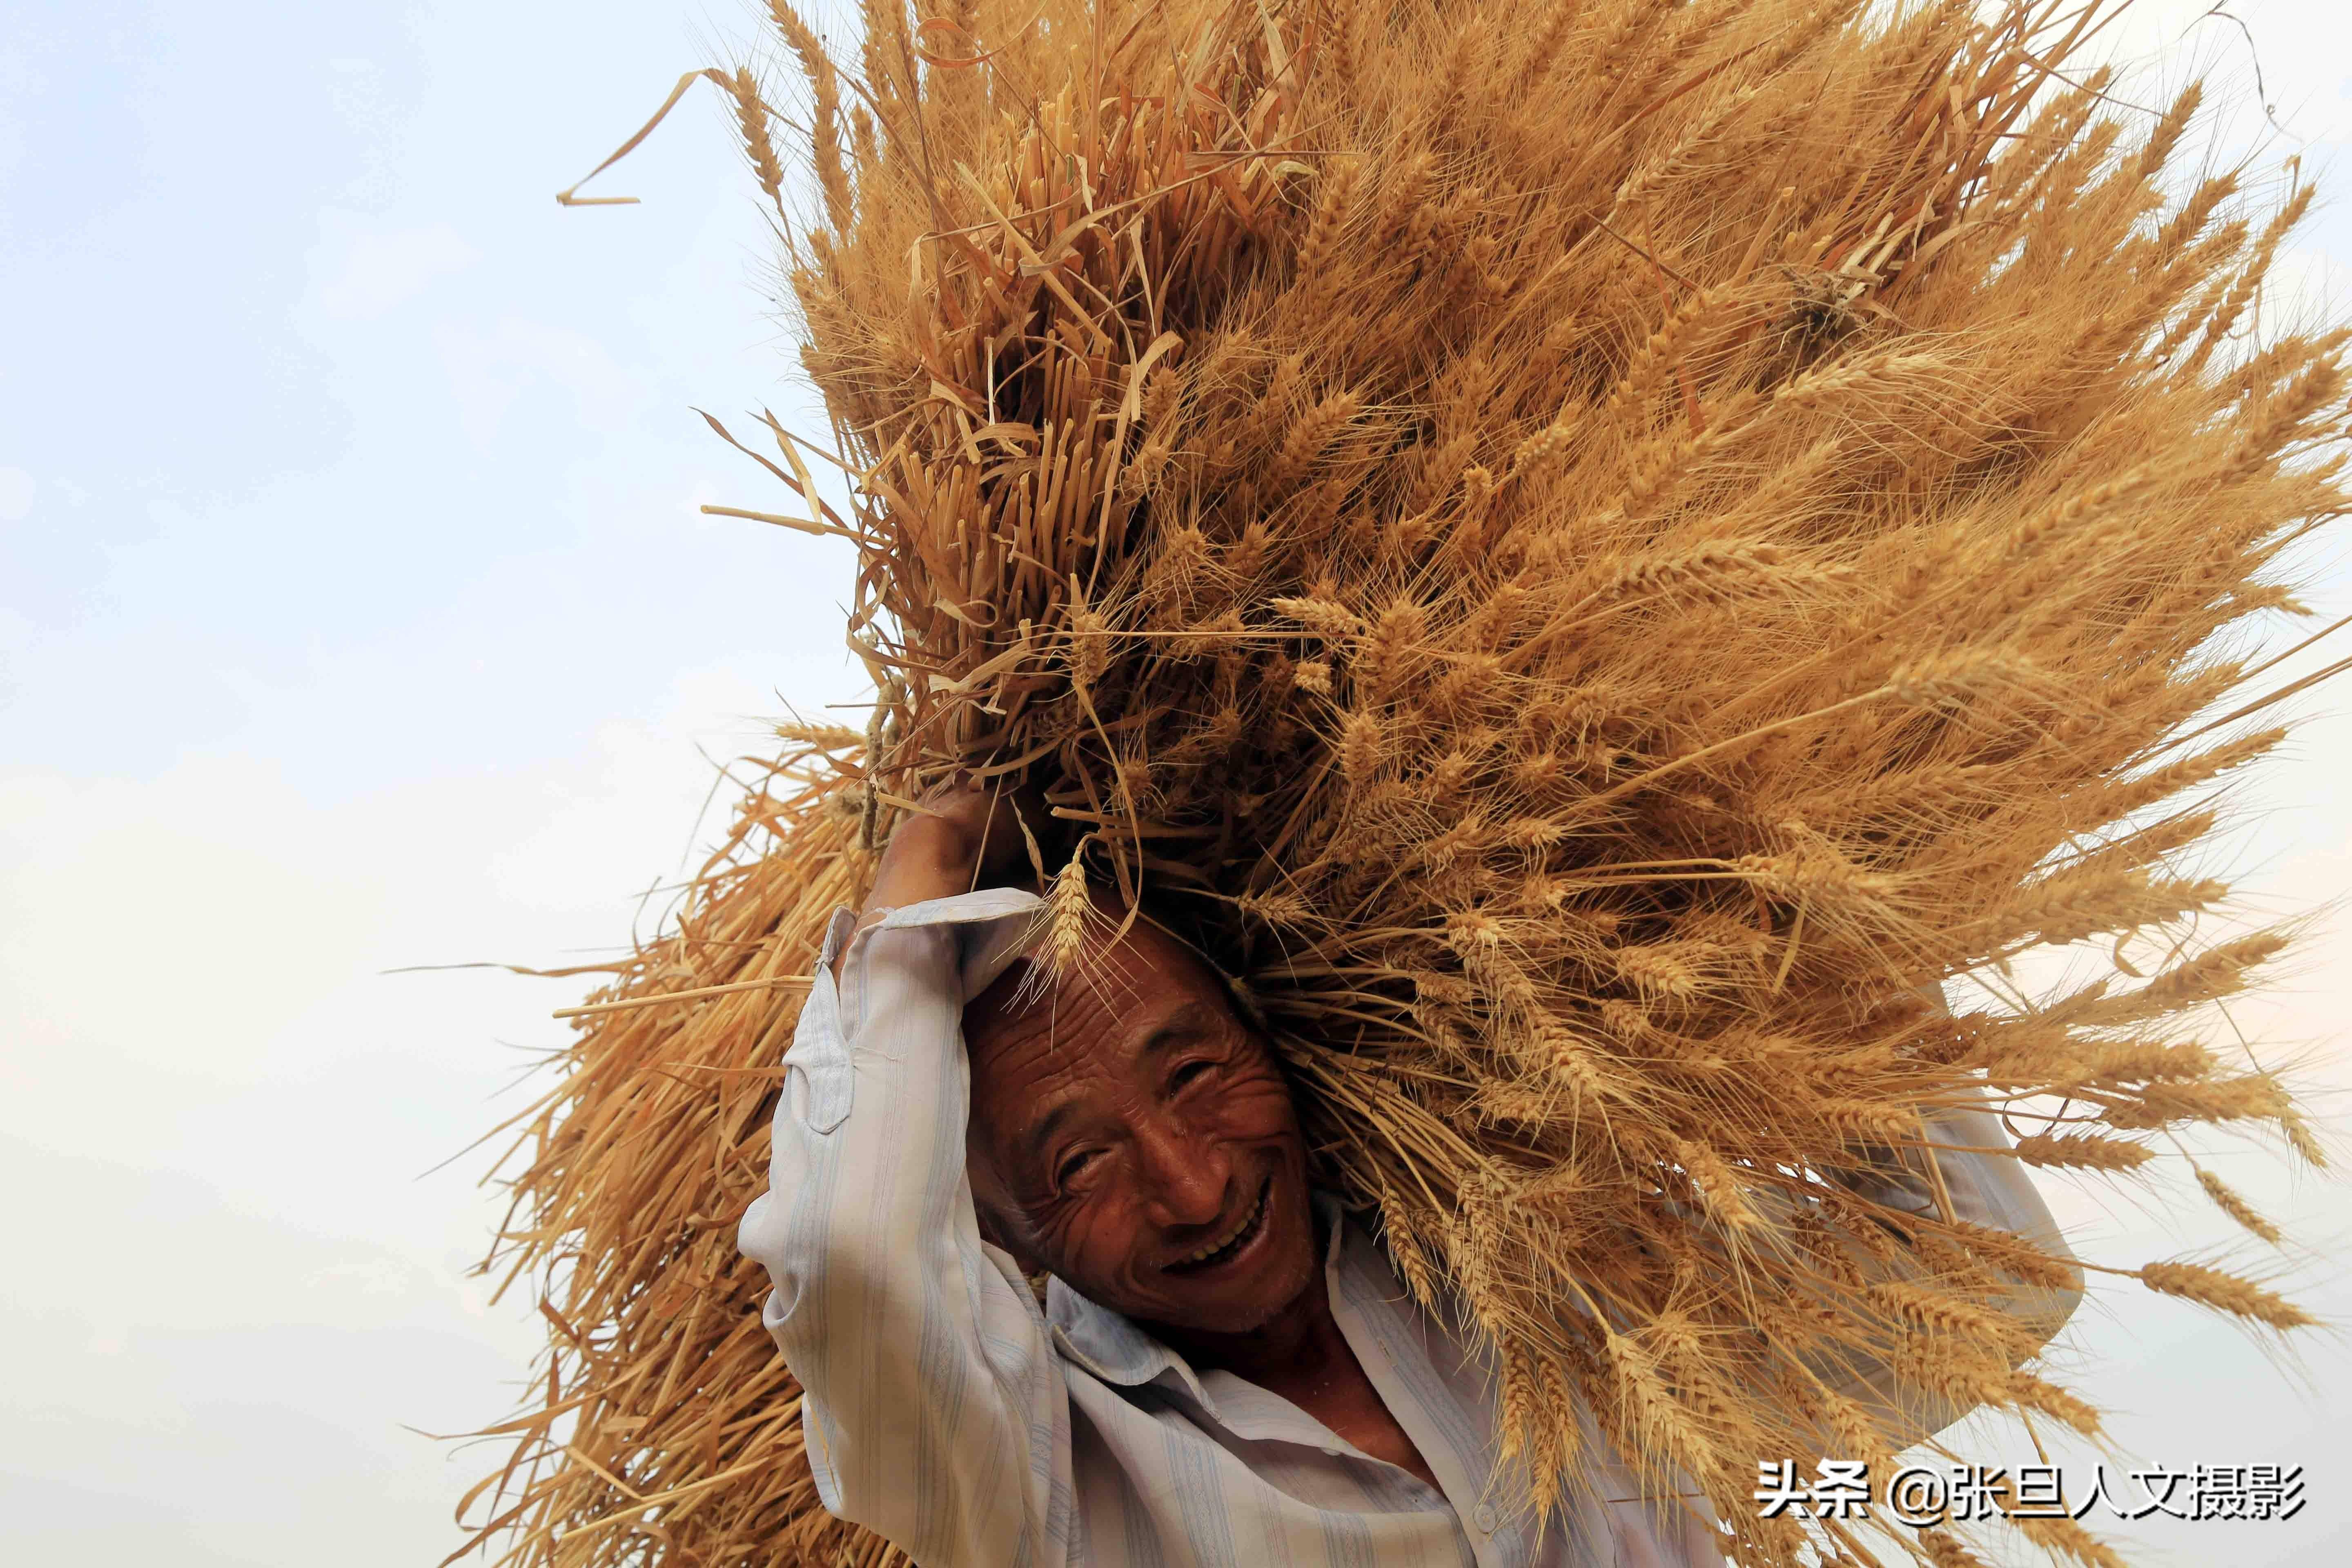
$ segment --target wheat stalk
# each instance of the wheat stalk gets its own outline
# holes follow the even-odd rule
[[[2241,1195],[2208,1170],[2199,1166],[2196,1173],[2200,1187],[2218,1207],[2243,1227],[2264,1240],[2276,1244],[2283,1239],[2283,1235],[2277,1226],[2263,1217]]]
[[[891,811],[958,767],[1036,788],[1085,840],[1048,889],[1047,958],[1080,964],[1089,910],[1137,889],[1264,1010],[1334,1186],[1377,1223],[1406,1288],[1493,1353],[1536,1509],[1579,1486],[1577,1405],[1647,1481],[1708,1495],[1738,1560],[1781,1568],[1854,1542],[1753,1514],[1751,1461],[1857,1423],[1773,1342],[1897,1363],[1916,1385],[2090,1431],[2097,1412],[2017,1368],[1994,1301],[2007,1280],[2071,1289],[2071,1265],[2013,1237],[1872,1205],[1811,1175],[1918,1142],[1921,1108],[1990,1094],[2021,1126],[2017,1159],[2095,1183],[2146,1174],[2148,1130],[2270,1134],[2315,1164],[2326,1144],[2279,1085],[2199,1031],[2283,951],[2278,935],[2235,937],[2126,988],[2020,993],[2035,950],[2179,951],[2226,895],[2209,847],[2281,733],[2255,648],[2300,541],[2344,513],[2345,336],[2271,329],[2261,290],[2313,197],[2235,171],[2200,179],[2195,89],[2153,117],[2115,114],[2131,85],[2069,60],[2076,24],[2048,7],[1589,0],[1542,5],[947,0],[917,12],[870,0],[840,56],[778,0],[779,50],[807,82],[804,116],[755,115],[756,74],[726,73],[762,196],[804,194],[753,132],[791,124],[805,148],[810,217],[775,235],[802,352],[853,485],[851,636],[880,697],[867,737],[793,729],[678,914],[597,993],[509,1167],[519,1207],[499,1258],[547,1297],[555,1384],[520,1415],[505,1514],[518,1568],[888,1558],[818,1508],[788,1380],[755,1328],[760,1281],[725,1238],[758,1184],[778,1058],[832,908],[859,902]],[[2200,1264],[2124,1270],[2266,1329],[2309,1321],[2284,1296]],[[1921,989],[1974,973],[2001,1000],[1953,1019],[1921,1005]],[[2094,1563],[2111,1549],[2055,1529],[2039,1545]],[[1948,1565],[1969,1549],[1938,1534],[1917,1550]],[[813,489],[787,442],[776,477]]]
[[[2224,1312],[2284,1330],[2314,1325],[2319,1321],[2277,1294],[2221,1269],[2179,1260],[2146,1264],[2137,1275],[2152,1290],[2191,1300]]]

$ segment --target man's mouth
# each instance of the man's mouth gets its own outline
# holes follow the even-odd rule
[[[1165,1268],[1164,1272],[1191,1275],[1216,1268],[1238,1257],[1265,1229],[1265,1218],[1270,1207],[1273,1182],[1269,1176],[1248,1213],[1228,1233]]]

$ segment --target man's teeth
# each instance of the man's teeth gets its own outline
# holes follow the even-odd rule
[[[1263,1211],[1268,1194],[1262,1192],[1259,1203],[1223,1237],[1188,1255],[1179,1260],[1180,1265],[1195,1263],[1223,1250],[1250,1228]]]

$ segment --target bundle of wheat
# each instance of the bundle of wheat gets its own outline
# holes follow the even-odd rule
[[[866,733],[799,731],[668,936],[624,964],[531,1119],[509,1256],[549,1281],[553,1357],[493,1513],[524,1563],[882,1561],[887,1550],[815,1510],[788,1374],[773,1363],[730,1229],[761,1180],[766,1115],[824,912],[856,899],[892,816],[948,768],[1040,783],[1078,837],[1070,871],[1173,902],[1275,1024],[1335,1184],[1372,1215],[1410,1287],[1496,1351],[1507,1433],[1541,1507],[1579,1473],[1569,1389],[1626,1454],[1705,1489],[1739,1562],[1794,1563],[1808,1527],[1858,1552],[1846,1522],[1756,1518],[1756,1458],[1886,1443],[1813,1369],[1843,1352],[1885,1359],[1941,1394],[2094,1431],[2085,1403],[2011,1362],[1995,1303],[2017,1280],[2065,1281],[2069,1266],[2011,1237],[1937,1219],[1906,1225],[1920,1282],[1864,1287],[1853,1249],[1890,1246],[1866,1202],[1818,1183],[1864,1145],[1917,1145],[1920,1108],[1989,1090],[2020,1120],[2019,1158],[2146,1182],[2165,1167],[2147,1132],[2213,1122],[2320,1152],[2275,1076],[2194,1041],[2194,1010],[2239,991],[2282,942],[2259,934],[2181,959],[2138,986],[2016,994],[2001,966],[2032,948],[2182,931],[2224,889],[2171,868],[2216,821],[2190,795],[2274,745],[2247,617],[2290,610],[2280,552],[2340,510],[2347,336],[2247,333],[2263,278],[2312,190],[2256,201],[2242,170],[2168,185],[2199,92],[2145,117],[2062,69],[2099,8],[1783,0],[1554,0],[1549,5],[950,0],[915,17],[868,0],[862,64],[846,68],[781,0],[773,20],[803,71],[815,211],[795,220],[759,79],[728,74],[856,500],[829,508],[790,436],[761,460],[859,554],[852,631],[882,694]],[[2261,1285],[2196,1264],[2087,1265],[2282,1330],[2307,1320]],[[1974,973],[1990,999],[1947,1016],[1920,989]],[[2087,1563],[2113,1553],[2062,1520],[2032,1539]],[[2270,1224],[2200,1169],[2210,1196],[2266,1239]],[[1763,1224],[1798,1193],[1825,1223]],[[1967,1548],[1935,1535],[1899,1547],[1942,1563]]]

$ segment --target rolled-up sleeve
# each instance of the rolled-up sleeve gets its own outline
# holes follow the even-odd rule
[[[982,1242],[964,1166],[971,1080],[960,1028],[969,951],[1034,913],[1036,900],[1014,889],[990,889],[901,908],[859,931],[845,910],[835,914],[790,1052],[774,1123],[771,1190],[751,1205],[738,1232],[742,1251],[766,1267],[773,1285],[762,1319],[802,1385],[806,1447],[822,1500],[832,1513],[875,1530],[930,1568],[1049,1568],[1065,1561],[1070,1510],[1066,1397],[1040,1309],[1009,1256]],[[836,984],[833,958],[848,942]]]
[[[1998,1116],[1979,1103],[1922,1111],[1924,1145],[1899,1152],[1885,1149],[1859,1149],[1855,1166],[1834,1173],[1839,1184],[1885,1211],[1943,1218],[2011,1233],[2063,1265],[2074,1258],[2022,1162],[2005,1152],[2013,1146]],[[1881,1358],[1858,1355],[1809,1359],[1840,1393],[1861,1401],[1898,1447],[1925,1439],[1969,1413],[1969,1406],[1900,1376]],[[2029,1359],[2062,1329],[2082,1300],[2081,1270],[2069,1268],[2066,1284],[2008,1276],[1991,1305],[2019,1329],[2004,1357],[2012,1368]],[[1926,1279],[1925,1264],[1898,1253],[1895,1261],[1857,1257],[1866,1278],[1880,1283]]]
[[[2072,1259],[2056,1222],[2021,1160],[2006,1152],[2013,1146],[1999,1117],[1987,1108],[1972,1105],[1925,1112],[1921,1119],[1927,1143],[1909,1160],[1876,1163],[1867,1170],[1843,1173],[1844,1184],[1882,1206],[1927,1216],[1938,1214],[1948,1197],[1950,1219],[2011,1233],[2058,1259]],[[2006,1295],[2006,1314],[2031,1326],[2036,1344],[2051,1339],[2072,1314],[2081,1297],[2078,1269],[2074,1285],[2064,1289],[2020,1283]]]

